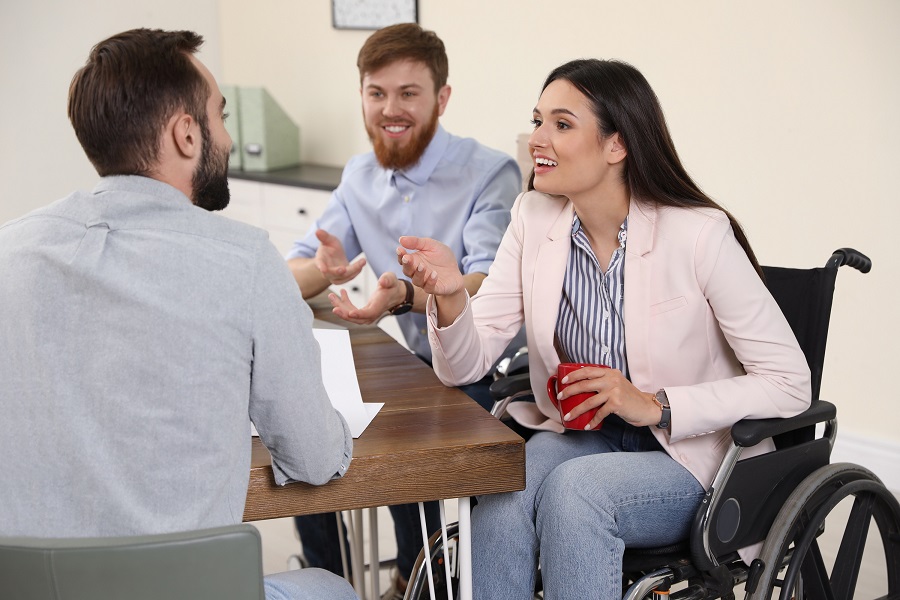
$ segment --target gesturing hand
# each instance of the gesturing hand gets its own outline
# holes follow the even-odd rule
[[[402,266],[404,274],[410,278],[414,285],[435,296],[449,296],[465,290],[463,277],[459,269],[457,260],[450,248],[436,240],[411,236],[404,236],[399,239],[401,246],[397,248],[398,261]]]
[[[386,272],[379,279],[375,290],[370,297],[367,304],[363,307],[357,308],[350,300],[346,290],[342,289],[340,295],[333,293],[328,295],[333,307],[333,313],[345,320],[359,324],[371,324],[376,322],[392,307],[396,306],[402,302],[406,295],[406,286],[402,284],[394,273]]]
[[[320,228],[315,234],[320,243],[315,256],[315,265],[329,282],[333,284],[343,284],[355,278],[366,264],[365,258],[361,258],[349,264],[345,251],[339,239]]]

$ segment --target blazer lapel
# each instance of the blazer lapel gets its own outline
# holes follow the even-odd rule
[[[574,217],[574,209],[571,202],[567,202],[556,218],[551,221],[546,233],[546,239],[539,242],[535,258],[534,277],[532,285],[532,297],[533,333],[541,359],[549,372],[555,372],[560,361],[555,351],[553,342],[560,301],[571,240],[571,230]]]
[[[634,379],[634,373],[644,373],[651,376],[649,354],[649,329],[648,308],[650,301],[650,295],[652,272],[652,260],[648,255],[652,249],[654,240],[657,213],[656,206],[646,203],[641,203],[632,198],[629,213],[625,260],[625,279],[623,304],[627,361],[633,384],[641,390],[649,382]]]

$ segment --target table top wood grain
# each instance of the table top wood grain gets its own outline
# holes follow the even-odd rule
[[[310,301],[317,319],[346,326],[349,331],[358,380],[364,402],[385,402],[384,406],[359,438],[354,441],[353,461],[344,477],[320,486],[297,483],[277,487],[272,473],[270,455],[258,438],[253,438],[251,469],[244,520],[248,521],[316,513],[520,490],[524,488],[524,441],[458,389],[445,387],[428,366],[375,326],[357,326],[340,321],[330,313],[330,306],[323,295]]]

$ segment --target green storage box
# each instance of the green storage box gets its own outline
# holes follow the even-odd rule
[[[238,125],[239,129],[241,168],[245,171],[266,171],[293,166],[300,165],[299,131],[298,127],[265,89],[261,87],[239,86],[237,90],[239,111]]]
[[[229,157],[229,170],[238,170],[242,169],[242,160],[240,128],[240,110],[237,86],[231,85],[219,85],[220,89],[225,99],[226,103],[225,112],[229,114],[225,124],[225,128],[232,140],[232,146],[231,153]]]

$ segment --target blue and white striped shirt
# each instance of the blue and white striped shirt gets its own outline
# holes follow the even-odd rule
[[[624,260],[627,232],[627,217],[620,227],[618,236],[619,247],[612,253],[605,275],[581,225],[577,214],[573,221],[571,250],[568,258],[556,329],[559,349],[565,354],[560,358],[572,362],[603,364],[619,370],[628,378],[625,348],[623,313],[624,269]]]

